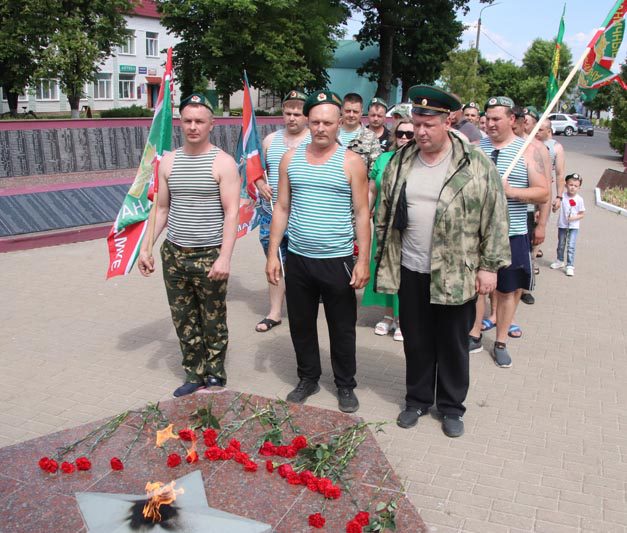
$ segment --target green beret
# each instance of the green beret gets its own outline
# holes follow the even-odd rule
[[[208,99],[204,94],[200,93],[192,93],[192,94],[183,99],[180,103],[179,108],[179,113],[188,105],[192,104],[196,104],[201,105],[209,109],[213,114],[213,109]]]
[[[334,92],[326,90],[322,90],[313,93],[308,96],[305,102],[303,109],[303,115],[308,116],[310,110],[314,107],[321,104],[331,104],[336,105],[340,110],[342,107],[342,101],[340,97]]]
[[[288,101],[293,100],[295,100],[305,102],[307,99],[307,95],[303,92],[296,90],[292,90],[283,98],[282,102],[283,104]]]
[[[425,85],[417,85],[410,88],[408,92],[408,97],[413,103],[412,113],[420,115],[434,115],[459,110],[463,104],[453,95],[437,87]]]
[[[540,118],[540,114],[534,106],[526,106],[523,111],[525,115],[529,115],[533,117],[537,122]]]
[[[374,105],[378,105],[383,106],[387,111],[388,106],[386,101],[381,98],[377,97],[374,97],[370,102],[368,106],[368,110]]]
[[[501,106],[511,108],[513,108],[515,104],[511,98],[504,96],[496,96],[488,99],[484,107],[484,111],[491,107]]]
[[[465,104],[462,109],[464,111],[469,108],[471,108],[479,110],[479,107],[477,103],[475,102],[470,102],[466,104]]]

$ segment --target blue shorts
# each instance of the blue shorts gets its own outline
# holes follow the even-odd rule
[[[497,284],[496,288],[499,292],[506,293],[510,293],[520,289],[533,290],[533,278],[530,251],[528,234],[523,235],[509,236],[512,262],[510,266],[498,270],[497,275]]]
[[[258,217],[259,223],[259,239],[265,254],[267,256],[269,244],[270,228],[272,216],[264,210],[260,208]],[[287,232],[286,232],[279,247],[280,253],[280,258],[284,264],[287,256],[288,238]]]

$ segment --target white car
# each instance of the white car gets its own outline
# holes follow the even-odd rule
[[[577,135],[578,129],[578,125],[576,120],[569,116],[565,114],[561,113],[556,113],[548,116],[549,120],[551,120],[552,130],[553,134],[558,134],[562,133],[567,136]]]

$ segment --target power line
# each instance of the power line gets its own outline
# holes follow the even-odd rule
[[[485,36],[487,38],[496,46],[501,50],[511,57],[515,60],[517,61],[521,61],[521,59],[513,55],[508,51],[505,49],[495,41],[486,33],[482,30],[481,29],[481,34]]]

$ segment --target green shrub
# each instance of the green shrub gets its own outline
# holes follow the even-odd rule
[[[603,201],[625,209],[627,209],[627,189],[619,187],[612,187],[601,191],[601,196]]]
[[[133,105],[129,107],[124,107],[101,111],[100,114],[101,118],[114,118],[129,117],[133,118],[138,117],[153,117],[153,110],[149,109],[137,105]]]

